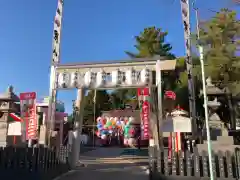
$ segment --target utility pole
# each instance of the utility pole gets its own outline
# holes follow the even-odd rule
[[[204,102],[205,120],[207,136],[208,154],[209,159],[209,163],[210,179],[213,180],[214,180],[212,160],[212,155],[211,140],[209,124],[208,106],[207,105],[208,99],[207,101],[206,84],[205,76],[204,59],[203,48],[199,43],[198,46],[200,57],[201,70],[202,76],[203,91],[204,101]],[[198,8],[194,7],[194,3],[193,2],[193,7],[195,11],[196,15],[196,19],[197,35],[197,39],[198,41],[200,37],[199,24],[199,15]]]

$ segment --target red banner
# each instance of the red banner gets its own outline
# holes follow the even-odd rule
[[[141,104],[142,110],[141,114],[143,130],[142,138],[145,139],[149,139],[149,117],[150,109],[150,105],[149,101],[148,101],[150,97],[149,97],[150,95],[149,88],[139,88],[138,91],[138,97],[143,97],[139,100],[142,100]]]
[[[36,102],[36,93],[34,92],[28,92],[26,93],[20,93],[20,100],[21,112],[21,116],[23,120],[22,133],[24,135],[26,135],[25,140],[32,139],[36,139],[37,137],[37,121]]]
[[[144,101],[142,107],[142,113],[143,129],[143,139],[149,139],[149,112],[150,108],[149,107],[149,103],[148,101]]]

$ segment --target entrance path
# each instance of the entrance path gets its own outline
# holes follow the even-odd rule
[[[87,152],[81,155],[80,160],[80,164],[84,164],[85,167],[80,167],[71,173],[70,173],[59,179],[60,180],[78,180],[82,179],[91,180],[113,180],[111,179],[118,180],[148,180],[147,165],[148,161],[147,157],[142,157],[130,155],[121,155],[124,150],[123,148],[109,148],[98,148],[92,151]]]

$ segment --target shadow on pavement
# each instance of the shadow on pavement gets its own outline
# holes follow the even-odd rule
[[[63,177],[59,180],[76,180],[80,179],[93,180],[113,180],[111,179],[118,180],[135,180],[133,179],[140,180],[147,180],[149,176],[148,173],[147,169],[145,167],[133,164],[132,165],[126,164],[116,164],[118,165],[113,165],[111,166],[107,165],[93,166],[89,166],[84,168],[80,168],[78,169],[74,172],[69,174],[64,177]]]
[[[134,155],[128,154],[128,156],[125,156],[126,153],[123,153],[124,149],[120,148],[98,148],[87,152],[81,155],[80,160],[80,164],[84,164],[84,166],[79,167],[73,172],[69,174],[64,177],[60,178],[60,180],[76,180],[80,179],[95,180],[106,180],[110,179],[119,180],[132,180],[136,179],[141,180],[147,180],[149,176],[147,168],[148,162],[147,156],[143,157],[137,156],[134,152]]]

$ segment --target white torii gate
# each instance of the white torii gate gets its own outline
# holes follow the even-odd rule
[[[48,119],[51,122],[49,126],[50,130],[53,130],[54,113],[57,95],[57,90],[62,89],[70,89],[77,88],[78,90],[77,106],[79,107],[80,115],[83,108],[81,104],[82,89],[108,89],[125,88],[154,87],[158,87],[158,120],[162,119],[162,106],[161,102],[162,97],[161,82],[161,70],[175,70],[176,60],[167,60],[159,58],[147,58],[130,60],[120,61],[116,61],[97,63],[65,64],[60,64],[60,48],[63,7],[63,0],[58,0],[58,4],[54,22],[53,45],[50,80],[50,91]],[[194,98],[194,93],[192,84],[191,59],[189,50],[190,46],[189,35],[190,31],[189,22],[189,7],[188,0],[181,0],[183,19],[185,27],[185,35],[187,51],[187,66],[189,78],[190,106],[191,113],[194,117]],[[81,117],[80,121],[76,123],[76,127],[74,135],[75,142],[77,143],[79,131],[81,131]],[[73,151],[72,153],[75,159],[78,159],[79,155],[79,147],[74,143]],[[156,77],[152,77],[155,76],[152,71],[156,71]],[[192,106],[193,110],[191,110]]]

